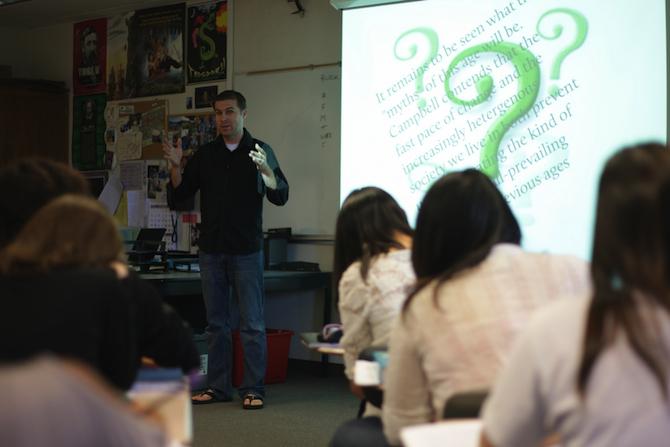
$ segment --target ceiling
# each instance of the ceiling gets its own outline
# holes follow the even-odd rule
[[[42,27],[61,23],[76,22],[87,19],[107,17],[118,13],[160,5],[179,3],[180,0],[54,0],[28,0],[12,4],[0,5],[0,27],[29,29]]]

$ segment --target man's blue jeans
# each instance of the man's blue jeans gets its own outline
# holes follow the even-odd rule
[[[201,251],[199,255],[203,296],[206,308],[208,343],[208,386],[213,389],[217,397],[223,399],[232,398],[232,366],[233,358],[230,313],[230,297],[236,298],[240,313],[240,335],[244,353],[244,376],[238,392],[241,397],[250,392],[265,396],[264,379],[266,370],[267,356],[264,311],[263,266],[263,250],[247,255],[207,254]]]

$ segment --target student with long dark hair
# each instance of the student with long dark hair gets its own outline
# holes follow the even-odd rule
[[[400,444],[399,432],[403,427],[440,420],[446,400],[456,393],[489,388],[508,355],[512,341],[535,310],[563,295],[581,293],[588,288],[587,264],[578,258],[526,252],[518,246],[521,234],[517,223],[508,205],[491,180],[479,171],[469,169],[444,176],[428,190],[418,214],[412,253],[412,262],[417,278],[417,287],[405,303],[402,315],[392,333],[389,348],[389,361],[384,384],[383,427],[388,443]]]
[[[550,307],[536,316],[518,342],[485,407],[483,446],[534,446],[549,433],[557,433],[563,446],[643,446],[647,447],[666,446],[670,437],[668,386],[670,375],[670,288],[668,283],[670,210],[670,151],[660,144],[643,144],[623,149],[612,157],[606,165],[600,180],[591,269],[594,289],[580,300],[567,300]]]
[[[338,305],[343,328],[343,336],[340,342],[344,348],[345,374],[351,382],[354,377],[354,365],[361,351],[369,346],[387,346],[394,318],[398,315],[409,290],[415,279],[411,264],[410,251],[413,231],[410,227],[405,213],[391,195],[377,187],[366,187],[354,191],[346,198],[337,219],[335,235],[334,277],[338,292]],[[359,398],[363,394],[352,382],[352,390]],[[374,414],[376,410],[368,405],[366,414]]]

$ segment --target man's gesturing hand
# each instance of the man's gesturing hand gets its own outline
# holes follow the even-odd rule
[[[249,156],[256,165],[258,170],[263,174],[267,176],[273,176],[272,170],[267,162],[267,157],[265,151],[256,143],[254,150],[249,151]]]
[[[275,175],[273,171],[270,167],[267,161],[267,157],[265,151],[257,144],[255,144],[255,148],[249,152],[249,156],[256,165],[257,169],[260,171],[263,180],[266,186],[271,189],[277,189],[277,181]]]
[[[181,143],[181,138],[178,139],[176,146],[173,146],[167,138],[163,138],[163,148],[164,158],[169,161],[170,165],[173,167],[179,167],[183,154]]]

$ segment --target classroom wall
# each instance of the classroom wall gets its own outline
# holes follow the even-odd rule
[[[0,65],[6,65],[12,67],[12,76],[18,78],[33,77],[29,69],[30,53],[29,48],[23,48],[21,44],[25,45],[27,37],[26,32],[22,30],[9,29],[0,27]]]
[[[309,65],[325,64],[341,60],[341,13],[330,6],[329,2],[321,0],[303,0],[302,4],[306,10],[304,17],[290,13],[296,8],[292,2],[270,2],[266,0],[245,0],[234,3],[234,72],[242,74],[252,71],[268,70]],[[321,299],[313,300],[313,291],[295,294],[276,294],[266,299],[266,321],[269,326],[277,328],[290,328],[295,332],[315,330],[320,327],[323,308]],[[332,244],[322,243],[302,243],[289,245],[288,259],[315,262],[320,264],[322,270],[332,270]],[[296,334],[292,343],[290,357],[315,360],[319,358],[300,345]],[[334,307],[332,314],[338,317]],[[282,148],[278,148],[280,158]],[[292,311],[300,308],[300,312]]]
[[[341,60],[341,13],[322,0],[301,0],[306,12],[304,17],[290,13],[295,10],[295,3],[283,1],[255,0],[245,0],[233,2],[229,0],[232,13],[232,38],[228,48],[232,50],[233,59],[229,61],[229,71],[234,76],[227,82],[219,82],[219,90],[235,87],[235,73],[328,63]],[[65,23],[27,31],[0,29],[0,65],[11,65],[15,77],[64,81],[68,87],[72,87],[72,41],[73,23]],[[292,345],[290,357],[315,360],[320,358],[312,354],[299,344],[297,333],[301,331],[313,331],[321,328],[322,299],[314,299],[314,291],[291,294],[276,294],[266,299],[266,318],[268,327],[290,329],[296,332]],[[288,251],[289,260],[318,262],[324,271],[332,269],[332,243],[320,241],[315,243],[305,242],[290,245]],[[169,100],[170,114],[185,113],[185,97],[193,95],[193,86],[187,86],[185,94],[164,95]],[[90,19],[99,17],[91,14]],[[170,4],[178,2],[164,2]]]
[[[274,69],[286,67],[321,64],[341,60],[341,12],[334,9],[326,0],[301,0],[306,11],[305,16],[290,13],[295,10],[295,4],[284,1],[252,0],[236,1],[234,14],[235,24],[235,72],[242,73],[250,71]]]

